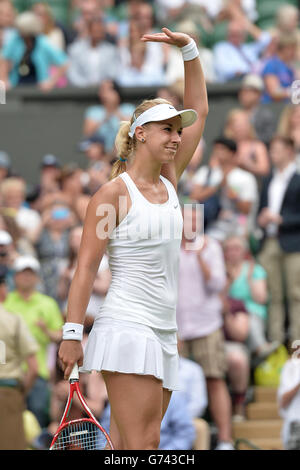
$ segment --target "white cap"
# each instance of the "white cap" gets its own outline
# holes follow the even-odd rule
[[[264,84],[263,80],[260,76],[253,74],[249,74],[245,76],[242,81],[242,88],[251,88],[255,89],[259,91],[263,91],[264,89]]]
[[[133,123],[130,128],[129,136],[132,138],[135,132],[136,127],[151,122],[163,121],[174,117],[179,115],[181,118],[182,128],[187,127],[191,125],[196,121],[198,116],[196,111],[192,109],[177,111],[172,105],[163,103],[153,106],[141,114]]]
[[[31,256],[21,256],[16,259],[13,267],[14,267],[15,272],[20,272],[26,269],[30,269],[37,273],[38,273],[40,269],[40,265],[39,261],[35,258]]]
[[[1,230],[0,231],[0,245],[9,245],[13,240],[11,236],[7,231]]]

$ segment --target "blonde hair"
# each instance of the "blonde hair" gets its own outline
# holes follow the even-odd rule
[[[0,191],[1,195],[5,196],[6,194],[12,190],[22,191],[25,195],[26,190],[26,186],[25,181],[21,179],[16,177],[9,177],[2,182],[0,186]]]
[[[136,108],[130,121],[122,121],[118,132],[115,141],[115,146],[117,150],[118,159],[113,165],[110,177],[110,180],[114,179],[122,173],[126,171],[127,163],[131,163],[136,147],[136,139],[135,135],[131,139],[128,134],[128,133],[132,124],[136,119],[139,116],[148,109],[159,104],[171,104],[170,102],[162,98],[157,98],[150,100],[145,100]],[[120,160],[120,158],[124,159],[125,161]]]
[[[235,108],[230,111],[227,115],[225,124],[224,129],[224,136],[231,139],[236,140],[236,136],[233,133],[231,129],[231,125],[233,120],[240,114],[242,114],[247,115],[247,114],[243,109]],[[257,139],[257,136],[255,130],[249,119],[249,138],[255,140]]]
[[[283,110],[280,116],[278,125],[277,129],[277,133],[281,136],[288,137],[290,137],[291,133],[293,129],[291,122],[293,115],[298,109],[299,105],[298,107],[294,105],[287,105]]]

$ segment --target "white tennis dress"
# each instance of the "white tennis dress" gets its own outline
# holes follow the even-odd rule
[[[154,204],[149,202],[138,189],[128,173],[124,172],[120,176],[127,186],[131,201],[131,206],[127,214],[111,235],[108,245],[109,262],[112,275],[110,288],[96,318],[85,348],[84,361],[81,371],[104,370],[155,376],[163,382],[163,387],[172,390],[178,390],[178,365],[176,311],[179,255],[183,224],[181,209],[175,189],[165,177],[160,177],[168,192],[168,201],[162,204]]]

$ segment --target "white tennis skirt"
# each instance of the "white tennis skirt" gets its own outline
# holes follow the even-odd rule
[[[145,325],[133,322],[106,317],[98,317],[95,321],[87,342],[84,353],[84,360],[83,365],[80,369],[81,372],[86,372],[106,370],[106,371],[144,375],[151,375],[162,381],[163,388],[174,391],[179,389],[178,369],[179,365],[177,345],[177,336],[176,332],[167,332],[163,330],[155,329]]]

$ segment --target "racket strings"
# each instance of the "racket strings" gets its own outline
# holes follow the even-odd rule
[[[93,423],[88,421],[83,422],[71,423],[63,429],[58,435],[53,447],[53,450],[104,450],[107,443],[107,440],[103,432]]]

